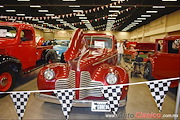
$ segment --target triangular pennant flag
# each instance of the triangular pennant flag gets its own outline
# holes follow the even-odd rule
[[[66,90],[54,91],[54,92],[62,105],[62,109],[63,113],[67,120],[69,118],[69,114],[71,110],[72,105],[72,101],[75,93],[71,88],[70,90]]]
[[[110,105],[111,111],[114,112],[112,113],[116,115],[117,113],[117,109],[118,111],[120,97],[122,93],[121,90],[123,86],[103,86],[101,89],[102,92],[105,98],[108,99],[108,104]]]
[[[25,112],[27,102],[29,98],[30,93],[28,92],[23,92],[21,93],[11,93],[10,95],[12,99],[12,100],[14,103],[18,116],[20,120],[22,120],[23,117]]]
[[[164,99],[165,97],[171,82],[169,81],[155,81],[153,82],[147,83],[148,86],[155,101],[160,112],[161,110],[162,112],[162,105],[164,101]]]

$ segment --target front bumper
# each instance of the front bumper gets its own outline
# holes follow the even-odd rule
[[[59,100],[58,100],[56,96],[49,95],[40,93],[34,93],[34,97],[37,99],[41,100],[45,102],[56,103],[57,104],[61,104]],[[91,107],[92,103],[94,100],[77,100],[73,100],[72,106],[75,107]],[[126,106],[127,99],[126,98],[122,100],[120,100],[119,108],[120,107]],[[97,102],[107,102],[107,100],[95,100]]]

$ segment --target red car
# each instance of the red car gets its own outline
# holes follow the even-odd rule
[[[180,75],[180,40],[180,36],[167,36],[163,39],[157,39],[156,42],[156,49],[154,55],[150,56],[148,61],[146,62],[144,72],[144,78],[149,79],[147,80],[158,79],[171,78],[175,77],[179,77]],[[179,81],[172,81],[171,86],[172,87],[177,87],[178,84],[176,83]]]
[[[38,77],[38,86],[39,90],[64,89],[74,88],[91,87],[104,86],[120,84],[124,84],[129,82],[129,78],[127,73],[122,67],[116,66],[117,60],[117,52],[116,45],[117,43],[115,37],[110,35],[93,33],[85,34],[79,29],[75,31],[75,32],[70,42],[69,48],[67,50],[64,54],[64,58],[67,63],[54,63],[47,65],[40,70]],[[106,101],[102,94],[100,89],[98,87],[97,89],[85,90],[75,90],[75,98],[73,102],[75,106],[81,106],[85,105],[86,107],[90,105],[91,102],[95,100],[98,101]],[[47,101],[50,100],[50,102],[57,102],[57,98],[51,93],[45,94],[39,94],[38,97],[43,98]],[[126,104],[126,100],[128,88],[128,86],[124,86],[122,90],[122,95],[120,99],[120,103],[124,105]],[[81,103],[80,105],[77,103]]]
[[[56,52],[52,49],[52,46],[41,46],[42,40],[44,39],[36,41],[35,36],[35,32],[34,27],[28,24],[17,23],[5,22],[0,22],[0,73],[0,91],[6,91],[11,90],[13,89],[15,84],[19,82],[19,77],[23,74],[27,73],[34,70],[35,69],[40,65],[55,61],[57,56]]]

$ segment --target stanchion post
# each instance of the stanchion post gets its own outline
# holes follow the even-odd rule
[[[178,118],[179,116],[180,117],[178,114],[179,109],[180,97],[180,80],[177,81],[179,81],[177,94],[176,101],[175,115],[175,116],[178,115],[178,117],[175,117],[174,116],[174,120],[178,120]]]

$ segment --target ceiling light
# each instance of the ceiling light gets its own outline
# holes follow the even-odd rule
[[[117,18],[108,17],[108,19],[115,19]]]
[[[87,19],[87,17],[79,17],[79,19]]]
[[[85,14],[76,14],[76,16],[85,16]]]
[[[25,16],[25,14],[15,14],[18,16]]]
[[[119,15],[115,14],[112,14],[107,16],[111,17],[117,17]]]
[[[68,7],[81,7],[78,5],[71,5]]]
[[[44,21],[38,21],[38,23],[44,23]]]
[[[88,20],[80,20],[84,22],[90,21]]]
[[[6,10],[6,12],[16,12],[16,10]]]
[[[83,10],[73,10],[73,12],[83,12]]]
[[[50,12],[47,10],[38,10],[38,12]]]
[[[151,15],[141,15],[141,17],[151,17]]]
[[[65,21],[62,19],[58,19],[55,21]]]
[[[113,1],[126,1],[124,0],[110,0]]]
[[[39,19],[32,19],[32,21],[39,21]]]
[[[136,18],[139,20],[146,20],[146,18]]]
[[[16,0],[21,2],[22,1],[31,1],[29,0]]]
[[[0,5],[1,8],[5,6],[1,5]]]
[[[146,13],[157,13],[159,11],[146,11]]]
[[[54,14],[44,14],[47,16],[54,16]]]
[[[122,6],[110,6],[110,8],[122,8]]]
[[[176,0],[161,0],[164,1],[178,1]]]
[[[165,8],[165,6],[153,6],[153,8]]]
[[[140,20],[134,20],[134,22],[143,22]]]
[[[30,7],[35,8],[40,8],[42,6],[38,5],[30,5]]]
[[[109,10],[109,12],[119,12],[119,10]]]
[[[77,1],[75,0],[61,0],[64,1]]]

